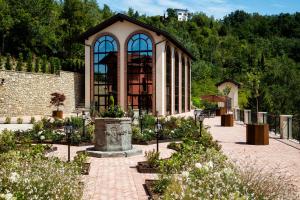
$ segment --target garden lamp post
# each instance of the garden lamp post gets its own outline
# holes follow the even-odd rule
[[[71,124],[70,126],[68,122],[66,126],[65,124],[64,130],[66,134],[67,138],[68,148],[68,162],[70,162],[70,147],[71,139],[71,135],[73,132],[73,127]]]
[[[157,154],[159,151],[159,137],[160,135],[159,134],[163,128],[161,123],[159,121],[157,116],[157,119],[155,125],[156,140],[158,141],[156,141],[157,145]]]
[[[87,118],[87,116],[84,110],[82,112],[83,128],[83,137],[85,137],[85,121]]]
[[[143,131],[143,114],[141,109],[139,109],[139,120],[140,124],[139,122],[140,126],[141,134]]]
[[[200,138],[202,135],[202,130],[203,122],[205,118],[205,116],[201,114],[199,114],[198,117],[198,119],[200,123]]]
[[[194,117],[195,121],[195,125],[197,122],[197,117],[201,114],[201,110],[199,109],[195,109],[194,111],[194,115],[195,119]]]

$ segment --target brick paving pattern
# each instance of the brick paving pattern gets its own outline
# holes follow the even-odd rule
[[[141,145],[134,145],[134,148],[143,149],[143,154],[141,155],[124,158],[89,158],[91,165],[90,174],[82,177],[85,185],[83,199],[87,200],[144,200],[148,199],[143,186],[145,179],[152,179],[158,176],[154,174],[142,174],[138,173],[135,167],[137,162],[145,160],[144,155],[145,151],[151,150],[156,148],[156,144],[147,146]],[[234,161],[242,161],[249,158],[256,160],[258,167],[276,167],[288,171],[295,179],[295,184],[300,188],[300,150],[283,143],[275,139],[270,139],[270,144],[265,146],[246,145],[246,129],[244,125],[236,123],[234,127],[220,127],[220,117],[205,119],[204,124],[210,127],[209,130],[213,136],[222,146],[222,151]],[[54,145],[58,147],[57,152],[50,153],[50,156],[56,156],[66,160],[67,158],[67,146],[61,145]],[[161,157],[166,158],[170,156],[173,151],[166,148],[167,143],[161,143],[160,146]],[[75,156],[77,151],[88,148],[86,147],[71,147],[71,157]]]

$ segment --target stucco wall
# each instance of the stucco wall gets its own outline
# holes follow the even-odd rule
[[[0,79],[4,78],[4,85],[0,85],[0,117],[13,116],[22,116],[45,115],[51,115],[53,107],[49,107],[50,103],[50,93],[57,92],[64,93],[66,97],[65,106],[60,108],[66,113],[70,113],[74,110],[76,105],[84,102],[84,76],[80,74],[71,72],[65,72],[61,71],[58,75],[53,74],[31,73],[0,70]]]
[[[218,89],[220,92],[224,92],[223,91],[227,86],[231,88],[230,92],[228,96],[229,97],[231,98],[231,102],[232,108],[236,108],[240,107],[238,105],[238,87],[234,84],[230,82],[226,82],[224,83],[219,86],[218,85]]]

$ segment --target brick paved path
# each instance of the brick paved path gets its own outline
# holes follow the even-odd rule
[[[245,144],[246,140],[246,126],[239,123],[235,123],[234,127],[220,127],[220,117],[211,118],[205,119],[204,124],[210,126],[209,130],[216,141],[217,140],[222,146],[222,151],[234,161],[241,162],[248,159],[255,160],[258,168],[268,167],[271,169],[276,168],[277,170],[286,171],[292,175],[294,179],[294,183],[298,186],[300,193],[300,150],[283,143],[278,140],[270,138],[270,145],[249,145]]]
[[[157,145],[150,145],[146,146],[142,145],[134,145],[134,147],[143,150],[143,154],[141,155],[124,158],[90,158],[91,165],[90,174],[82,177],[85,184],[84,195],[83,199],[86,200],[144,200],[149,199],[145,192],[143,185],[145,183],[145,179],[151,179],[156,178],[156,174],[142,174],[137,172],[136,166],[137,162],[145,160],[144,156],[144,152],[150,150],[155,149]],[[63,159],[67,160],[67,146],[61,145],[54,145],[58,147],[58,151],[51,153],[52,156],[57,156]],[[166,148],[167,143],[161,143],[160,146],[161,157],[166,158],[170,156],[173,151]],[[71,147],[71,157],[75,157],[73,156],[76,155],[76,151],[82,150],[88,147]]]
[[[145,200],[148,198],[143,187],[145,180],[157,177],[153,174],[142,174],[138,173],[135,167],[138,161],[142,161],[145,160],[144,153],[142,155],[125,158],[90,158],[91,166],[90,174],[82,177],[85,184],[83,200]],[[208,129],[212,134],[215,140],[219,141],[222,146],[222,151],[232,159],[232,160],[241,161],[250,157],[256,160],[258,167],[277,167],[289,171],[295,179],[295,184],[299,186],[299,192],[300,190],[300,150],[296,149],[274,139],[270,139],[270,145],[265,146],[245,145],[245,137],[246,133],[245,126],[236,123],[234,127],[220,127],[220,117],[214,117],[216,118],[205,119],[204,123],[212,128]],[[67,153],[67,146],[61,145],[55,145],[58,147],[58,151],[51,153],[50,155],[66,159]],[[162,143],[160,146],[161,157],[166,158],[170,156],[173,151],[166,148],[167,143]],[[155,145],[150,145],[146,146],[140,145],[134,145],[134,147],[144,151],[155,149]],[[75,155],[76,151],[85,149],[88,147],[71,147],[71,158]]]

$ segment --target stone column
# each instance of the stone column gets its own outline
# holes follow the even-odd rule
[[[171,56],[172,54],[171,65],[172,70],[171,77],[171,83],[172,81],[171,88],[172,88],[171,91],[172,91],[171,94],[171,114],[173,115],[175,112],[175,50],[173,46],[171,48]]]
[[[165,87],[166,89],[166,83],[165,79],[166,75],[166,49],[165,51],[166,43],[164,42],[157,45],[156,50],[156,82],[157,84],[155,85],[156,89],[156,96],[155,94],[156,102],[156,111],[158,111],[158,115],[165,115],[165,107],[166,103],[165,102],[166,100],[165,95],[166,97],[166,92]]]
[[[260,123],[267,123],[267,112],[258,112],[257,115],[257,122]]]
[[[280,138],[283,139],[287,139],[290,137],[288,136],[292,134],[292,115],[280,115]]]
[[[246,110],[245,108],[244,113],[244,123],[246,124],[250,124],[252,122],[251,119],[251,110]]]
[[[85,46],[85,108],[89,109],[90,107],[91,98],[90,97],[90,91],[91,71],[90,72],[91,66],[91,48],[90,44],[86,41],[85,40],[86,45]]]
[[[179,113],[185,112],[183,111],[182,110],[182,54],[183,53],[179,52],[178,57],[179,61],[178,59],[179,63],[179,75],[178,73],[179,79],[179,111],[178,109]]]

